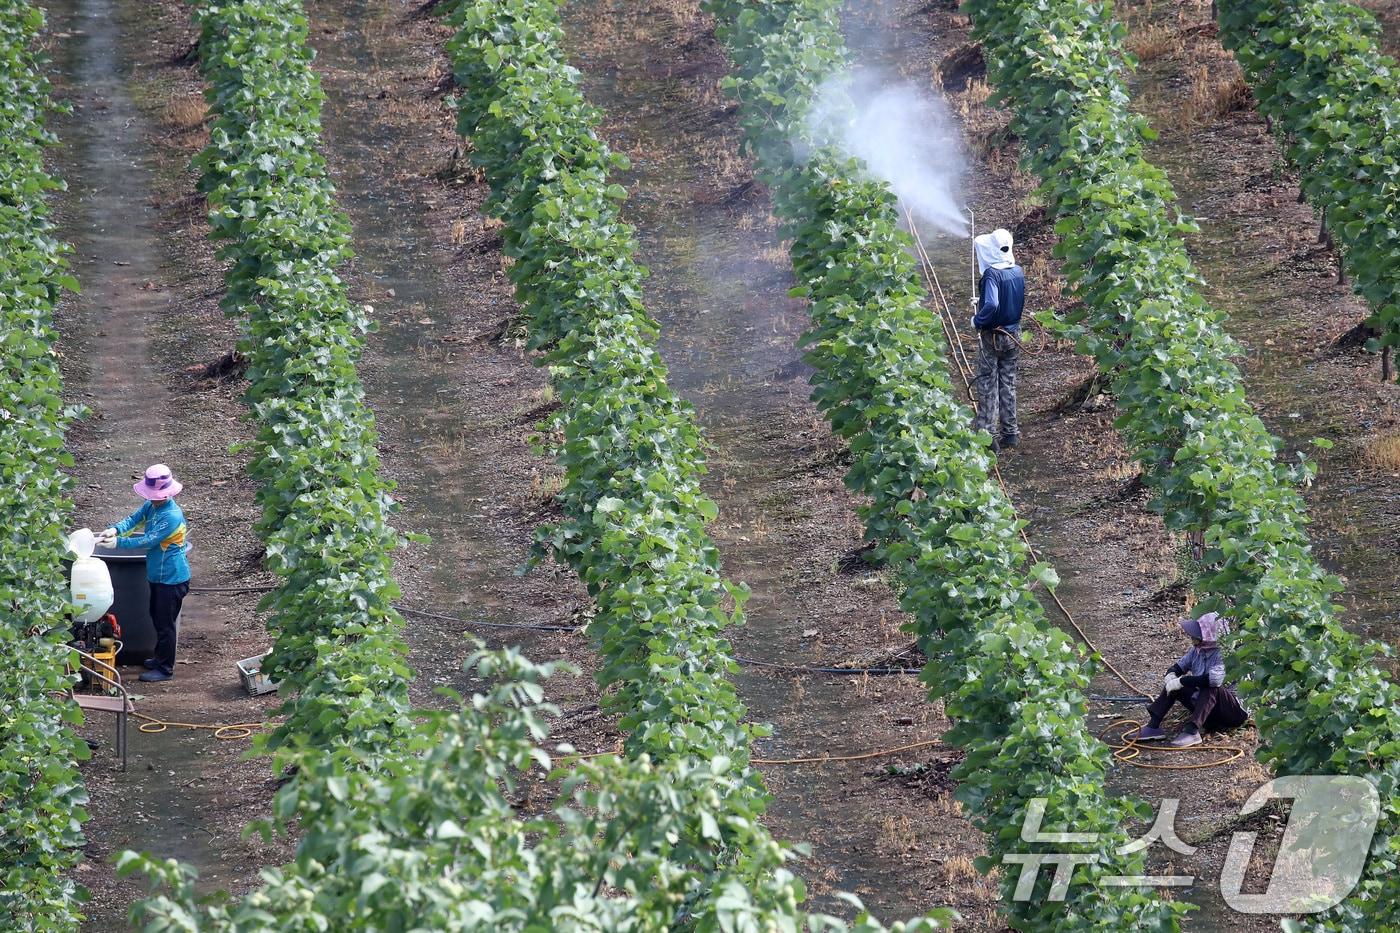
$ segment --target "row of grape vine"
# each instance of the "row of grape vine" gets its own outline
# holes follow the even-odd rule
[[[1280,773],[1364,775],[1380,790],[1383,811],[1365,876],[1353,896],[1324,922],[1346,929],[1393,927],[1400,916],[1400,881],[1393,870],[1400,836],[1400,691],[1376,663],[1382,648],[1349,634],[1338,622],[1332,600],[1341,583],[1319,566],[1308,540],[1304,503],[1294,484],[1311,478],[1312,465],[1279,463],[1280,446],[1246,401],[1242,376],[1232,361],[1241,351],[1225,331],[1223,313],[1207,305],[1181,235],[1195,228],[1177,212],[1171,183],[1142,153],[1153,131],[1128,108],[1122,27],[1097,0],[969,0],[966,7],[989,60],[989,75],[1013,111],[1013,129],[1021,141],[1023,163],[1043,181],[1038,193],[1054,214],[1066,273],[1082,309],[1069,317],[1066,327],[1112,380],[1123,437],[1141,463],[1169,529],[1204,533],[1207,570],[1198,582],[1202,609],[1221,609],[1240,623],[1231,664],[1246,675],[1241,684],[1265,742],[1259,755]]]
[[[1400,196],[1400,66],[1381,51],[1377,38],[1379,28],[1372,13],[1344,0],[1222,0],[1217,4],[1221,39],[1233,49],[1250,82],[1261,112],[1270,117],[1288,160],[1300,171],[1303,192],[1341,246],[1341,257],[1354,288],[1373,308],[1369,324],[1379,332],[1378,348],[1400,347],[1400,221],[1394,211]]]
[[[39,9],[22,0],[0,0],[0,223],[0,525],[7,531],[0,552],[0,809],[0,929],[22,931],[70,930],[80,918],[80,892],[70,873],[79,859],[87,795],[76,763],[88,757],[88,748],[72,729],[81,719],[79,708],[61,695],[74,681],[65,666],[68,612],[64,530],[71,513],[64,467],[72,464],[64,449],[64,432],[74,413],[64,407],[59,359],[54,347],[53,312],[63,290],[77,291],[50,219],[45,197],[63,185],[44,171],[45,150],[55,141],[44,124],[54,109],[36,45],[45,20]]]
[[[966,760],[955,770],[961,798],[985,833],[993,855],[979,860],[984,870],[1010,857],[1067,851],[1087,858],[1063,902],[1048,898],[1049,872],[1042,872],[1031,898],[1014,896],[1020,873],[1004,865],[1000,875],[1006,914],[1020,928],[1042,930],[1175,929],[1182,908],[1133,889],[1099,885],[1101,876],[1140,874],[1139,856],[1122,854],[1125,820],[1139,808],[1103,790],[1110,755],[1087,727],[1085,697],[1092,668],[1068,637],[1048,621],[1030,589],[1037,578],[1054,583],[1049,567],[1031,567],[1010,502],[992,477],[988,437],[970,428],[971,416],[949,379],[937,320],[928,307],[894,195],[857,165],[815,139],[807,120],[821,93],[849,68],[835,0],[708,0],[737,72],[727,85],[738,98],[745,137],[783,224],[802,294],[810,299],[814,328],[805,338],[816,373],[815,399],[855,457],[846,484],[869,500],[861,510],[869,539],[898,581],[902,607],[930,660],[924,677],[956,723],[946,738],[966,748]],[[1038,798],[1046,799],[1044,826],[1091,835],[1095,841],[1071,844],[1027,841],[1020,832]]]

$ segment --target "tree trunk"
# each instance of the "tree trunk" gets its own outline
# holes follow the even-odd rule
[[[1203,561],[1205,554],[1205,543],[1203,531],[1193,531],[1188,533],[1188,540],[1190,544],[1193,558],[1198,562]]]

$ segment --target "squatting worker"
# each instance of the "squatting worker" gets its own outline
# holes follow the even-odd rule
[[[1192,641],[1192,648],[1168,669],[1161,694],[1148,707],[1149,723],[1139,729],[1138,741],[1158,741],[1166,738],[1160,724],[1174,703],[1181,703],[1190,713],[1190,718],[1170,745],[1177,747],[1188,747],[1201,744],[1201,731],[1217,732],[1235,728],[1248,721],[1249,713],[1241,703],[1232,686],[1225,683],[1225,667],[1219,638],[1229,632],[1228,622],[1216,613],[1208,613],[1196,619],[1181,620],[1180,627]]]
[[[993,434],[993,450],[1016,447],[1019,440],[1017,413],[1017,369],[1020,350],[1019,334],[1024,304],[1025,282],[1023,270],[1016,264],[1012,250],[1013,238],[1008,230],[999,229],[974,238],[974,249],[980,274],[978,294],[972,324],[979,336],[979,354],[976,379],[977,408],[973,427]]]
[[[139,678],[145,682],[160,682],[172,679],[176,658],[176,624],[184,597],[188,594],[191,573],[187,557],[187,525],[183,512],[174,500],[183,487],[165,464],[156,464],[147,469],[143,480],[133,485],[133,491],[146,501],[132,514],[98,536],[97,544],[122,550],[145,550],[150,589],[150,612],[156,637],[154,656],[145,662],[147,669]]]

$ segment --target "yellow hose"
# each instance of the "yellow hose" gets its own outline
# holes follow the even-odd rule
[[[1138,744],[1125,733],[1117,744],[1110,742],[1115,759],[1143,768],[1169,770],[1217,767],[1236,761],[1244,755],[1243,749],[1222,745],[1201,745],[1178,749],[1170,747],[1163,748]],[[954,361],[971,399],[973,394],[971,364],[961,341],[952,310],[944,294],[932,261],[921,239],[911,213],[906,206],[905,215],[922,271],[932,284],[941,302],[936,309]],[[1055,592],[1047,587],[1046,592],[1050,600],[1088,648],[1096,654],[1108,670],[1129,689],[1149,700],[1154,696],[1143,690],[1107,658],[1098,648]],[[1144,762],[1137,760],[1144,751],[1195,752],[1229,752],[1228,756],[1213,761],[1176,765]],[[994,459],[991,469],[1015,516],[1019,518],[1011,493]],[[1019,532],[1033,562],[1040,559],[1023,526]],[[1143,724],[1131,719],[1121,719],[1115,721],[1100,733],[1100,737],[1115,725],[1130,723],[1133,734]],[[1042,336],[1037,353],[1048,343]]]
[[[1222,744],[1204,744],[1179,748],[1164,743],[1148,744],[1139,742],[1136,737],[1143,723],[1131,718],[1121,718],[1109,723],[1099,734],[1112,750],[1115,760],[1127,763],[1135,767],[1158,770],[1186,770],[1218,767],[1232,763],[1244,757],[1245,751],[1240,747]],[[1217,758],[1203,762],[1172,764],[1139,760],[1144,752],[1160,752],[1172,754],[1191,753],[1215,753]],[[1109,731],[1120,725],[1128,726],[1118,737],[1116,742],[1106,735]]]
[[[255,732],[272,724],[267,722],[222,724],[206,724],[166,721],[140,713],[132,713],[136,718],[142,721],[138,728],[140,732],[148,734],[160,734],[171,728],[181,728],[211,731],[216,740],[234,740],[250,738]]]

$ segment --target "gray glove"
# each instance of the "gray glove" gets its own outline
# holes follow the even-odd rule
[[[1164,678],[1164,687],[1167,692],[1172,693],[1179,691],[1182,685],[1180,676],[1172,672],[1168,672]]]
[[[115,547],[118,534],[115,528],[107,528],[95,536],[95,542],[97,546],[108,548]]]

